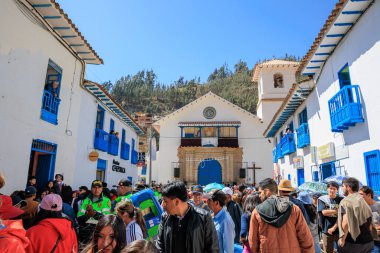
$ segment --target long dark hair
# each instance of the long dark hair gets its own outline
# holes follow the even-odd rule
[[[243,206],[243,212],[248,214],[248,216],[252,216],[251,215],[253,211],[256,207],[258,205],[262,202],[261,201],[260,197],[258,193],[255,193],[248,195],[245,200]]]
[[[54,211],[46,210],[42,208],[41,207],[35,218],[33,225],[37,225],[40,222],[45,219],[52,218],[62,218],[62,214],[61,211]]]
[[[142,213],[140,209],[135,207],[131,201],[122,201],[116,206],[116,210],[120,212],[121,212],[121,214],[127,213],[131,219],[135,219],[137,223],[140,227],[143,233],[144,237],[147,237],[148,235],[145,220]]]
[[[100,233],[103,228],[109,226],[112,228],[114,234],[114,238],[113,240],[116,241],[116,245],[114,249],[113,248],[113,253],[120,253],[120,252],[126,245],[126,228],[124,223],[122,219],[116,215],[110,214],[102,217],[98,222],[95,229],[91,243],[85,248],[83,252],[93,252],[95,253],[99,251],[98,246],[98,240],[100,237]],[[114,242],[112,240],[111,244]]]

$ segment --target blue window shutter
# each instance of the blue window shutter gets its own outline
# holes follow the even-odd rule
[[[102,170],[106,170],[107,165],[107,161],[102,159],[98,159],[97,164],[97,169]]]
[[[126,135],[125,129],[122,129],[122,139],[121,140],[123,144],[125,141],[125,133]]]
[[[380,151],[378,150],[372,150],[374,151],[366,152],[364,154],[365,169],[366,171],[367,185],[370,186],[378,195],[380,192]]]

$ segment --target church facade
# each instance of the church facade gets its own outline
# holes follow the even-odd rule
[[[153,167],[152,179],[159,183],[166,183],[171,180],[181,179],[190,184],[199,184],[204,185],[215,182],[220,183],[248,183],[255,184],[267,177],[272,177],[271,145],[262,134],[266,125],[256,116],[245,110],[210,92],[154,123],[155,128],[160,131],[160,149]]]

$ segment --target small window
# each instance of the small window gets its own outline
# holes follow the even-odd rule
[[[199,138],[200,136],[200,132],[198,127],[186,127],[184,128],[183,129],[184,133],[184,137],[187,138]]]
[[[349,67],[347,63],[338,73],[339,85],[340,83],[340,88],[343,88],[344,86],[351,85],[350,75],[349,72]]]
[[[96,129],[100,129],[103,130],[104,118],[105,111],[102,107],[98,106],[97,110],[96,123]]]
[[[44,87],[43,94],[41,113],[41,119],[53,124],[57,125],[58,123],[57,117],[58,113],[58,108],[61,100],[60,99],[61,80],[62,74],[62,69],[56,64],[53,61],[49,60]]]
[[[126,134],[125,129],[122,129],[122,137],[121,142],[124,143],[125,143],[125,136]]]
[[[305,123],[307,123],[307,109],[305,108],[304,110],[300,112],[299,117],[299,126],[300,126]]]
[[[217,137],[217,128],[215,127],[203,127],[202,130],[202,137]]]
[[[220,130],[220,137],[236,137],[236,127],[221,127]]]
[[[110,130],[109,128],[110,133],[114,133],[115,131],[115,123],[113,119],[110,119]]]
[[[274,74],[273,79],[274,77],[274,88],[282,88],[284,87],[283,80],[283,75],[279,73],[275,73],[277,74]]]
[[[98,159],[97,163],[96,176],[96,180],[99,180],[103,182],[105,181],[105,173],[107,165],[107,161],[102,159]]]

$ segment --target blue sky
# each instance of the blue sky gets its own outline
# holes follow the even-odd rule
[[[226,64],[232,69],[240,59],[247,62],[251,70],[257,61],[275,56],[282,56],[286,53],[302,57],[308,50],[334,6],[337,0],[269,0],[263,1],[251,0],[108,0],[58,0],[59,4],[73,21],[94,49],[104,61],[104,65],[88,65],[86,78],[100,83],[109,80],[114,82],[122,76],[135,73],[140,70],[153,69],[161,83],[168,85],[183,75],[187,80],[199,76],[202,82],[206,81],[209,74],[216,68]]]

